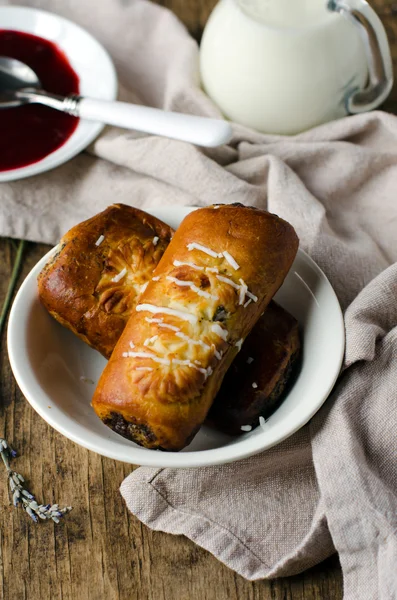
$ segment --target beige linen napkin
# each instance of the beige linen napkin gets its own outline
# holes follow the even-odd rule
[[[0,234],[53,243],[71,226],[117,200],[146,208],[158,205],[203,205],[213,202],[241,202],[269,209],[293,223],[303,246],[326,272],[336,291],[345,312],[346,352],[344,371],[331,397],[311,423],[284,443],[263,454],[233,464],[196,470],[138,468],[124,481],[121,490],[129,509],[151,528],[187,536],[248,579],[289,575],[306,569],[338,550],[344,574],[345,599],[397,599],[397,412],[396,408],[397,316],[397,118],[378,112],[334,122],[292,138],[264,136],[235,125],[233,142],[228,146],[206,152],[184,143],[108,128],[86,152],[54,171],[29,179],[0,186]],[[121,98],[192,113],[214,116],[219,112],[198,87],[197,46],[177,19],[169,12],[144,0],[84,0],[44,0],[27,3],[61,13],[91,30],[110,51],[118,68]]]

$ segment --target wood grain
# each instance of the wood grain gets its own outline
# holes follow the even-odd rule
[[[132,468],[127,465],[106,459],[82,449],[53,430],[33,411],[16,386],[8,361],[4,334],[0,344],[0,433],[20,452],[14,467],[26,476],[29,488],[36,494],[39,501],[74,505],[74,511],[58,525],[46,522],[35,525],[23,512],[10,506],[6,479],[0,475],[0,599],[6,600],[221,600],[340,600],[342,596],[342,576],[336,556],[299,576],[272,581],[248,582],[221,564],[211,555],[184,538],[151,531],[128,513],[118,491],[119,485]],[[164,0],[159,3],[171,8],[185,23],[197,40],[216,0]],[[397,65],[397,4],[387,0],[378,0],[373,3],[384,22],[391,42],[393,58]],[[14,242],[0,238],[0,305],[4,298],[16,251]],[[45,245],[28,244],[19,283],[48,249]],[[385,107],[397,112],[397,87]]]
[[[99,456],[76,445],[56,432],[37,415],[23,397],[15,383],[8,362],[4,335],[0,343],[0,433],[20,452],[12,466],[26,477],[28,486],[41,502],[58,502],[62,505],[71,504],[74,511],[57,525],[47,522],[34,524],[21,509],[16,510],[10,503],[6,478],[0,477],[0,598],[6,600],[103,600],[153,600],[238,600],[331,599],[341,599],[341,575],[336,557],[300,576],[269,582],[248,582],[224,566],[209,554],[185,538],[150,531],[127,511],[118,491],[119,486],[132,467]],[[0,238],[0,302],[4,297],[16,251],[14,242]],[[34,265],[49,250],[45,245],[27,244],[19,285]]]

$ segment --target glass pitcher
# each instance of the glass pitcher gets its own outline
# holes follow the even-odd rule
[[[376,12],[363,0],[251,0],[221,0],[212,12],[203,35],[200,51],[200,68],[203,87],[227,118],[265,133],[294,134],[345,115],[367,111],[379,106],[389,94],[393,83],[393,70],[386,33]]]

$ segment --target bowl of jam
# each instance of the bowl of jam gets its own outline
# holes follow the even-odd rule
[[[0,8],[0,55],[18,59],[34,70],[46,91],[61,95],[77,94],[110,101],[117,98],[117,78],[114,66],[107,52],[88,32],[71,22],[54,14],[31,8],[6,6]],[[93,141],[103,128],[103,124],[90,121],[83,121],[71,115],[40,105],[31,104],[13,108],[0,109],[0,182],[11,181],[43,172],[60,165],[79,153]]]

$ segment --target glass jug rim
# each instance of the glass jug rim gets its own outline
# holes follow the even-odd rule
[[[333,20],[333,16],[337,14],[337,13],[330,9],[330,0],[323,0],[324,12],[330,19],[326,18],[316,23],[311,23],[293,26],[291,25],[277,25],[273,23],[267,23],[246,12],[241,5],[241,0],[220,0],[220,2],[228,2],[233,4],[237,10],[241,13],[243,17],[253,22],[256,26],[273,31],[281,31],[292,34],[325,27]]]

